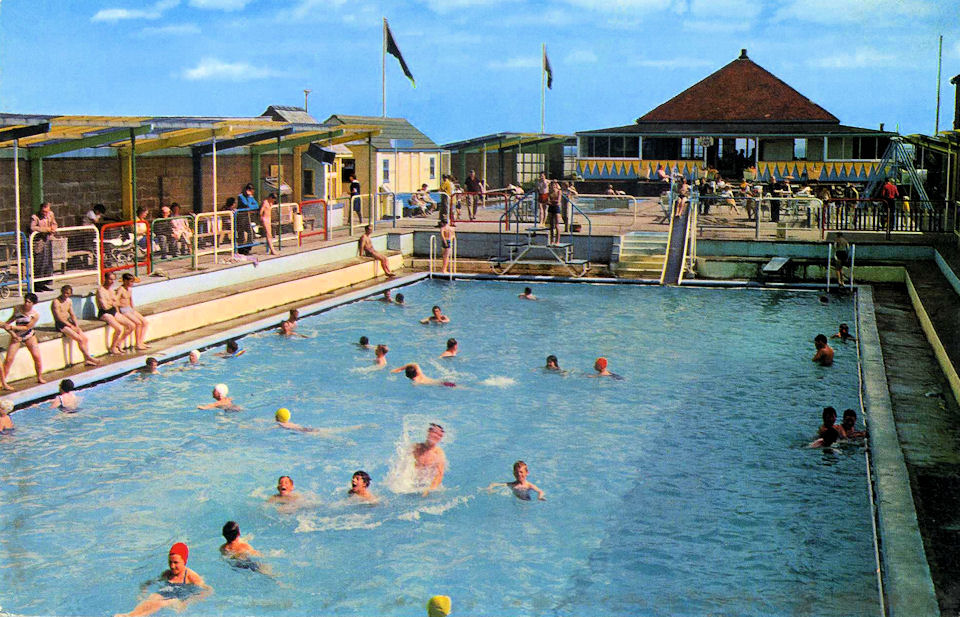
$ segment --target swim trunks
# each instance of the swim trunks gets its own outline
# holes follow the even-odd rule
[[[131,307],[120,307],[119,310],[120,313],[125,315],[133,312],[133,308]]]
[[[62,331],[68,324],[65,323],[57,319],[56,318],[54,324],[57,332],[62,332]]]
[[[445,381],[440,385],[447,387],[456,387],[456,384],[453,382]]]
[[[116,316],[117,312],[115,307],[108,309],[98,309],[98,319],[102,319],[103,315],[111,315]]]

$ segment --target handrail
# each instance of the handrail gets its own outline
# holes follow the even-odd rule
[[[678,279],[678,285],[682,284],[684,275],[684,271],[688,268],[692,271],[696,257],[696,225],[699,209],[698,196],[694,195],[691,199],[689,206],[691,209],[688,218],[685,233],[685,237],[684,248],[681,260],[681,267]],[[687,265],[688,256],[691,264]]]
[[[387,190],[381,190],[376,193],[371,208],[371,213],[370,217],[372,228],[375,230],[378,218],[377,214],[382,214],[374,211],[374,207],[379,211],[380,199],[381,196],[390,196],[392,203],[392,211],[393,223],[392,227],[396,228],[397,214],[397,200],[395,192]]]
[[[302,247],[302,238],[306,236],[317,235],[322,233],[325,240],[329,240],[331,234],[329,222],[329,205],[326,199],[314,199],[310,200],[304,200],[300,202],[300,214],[303,218],[304,206],[312,206],[315,204],[322,204],[322,230],[317,231],[317,221],[314,217],[314,229],[310,232],[305,232],[301,230],[298,237],[298,242]]]
[[[142,223],[147,229],[144,252],[146,261],[144,263],[148,272],[151,268],[152,256],[152,239],[150,235],[150,226],[142,219],[135,220],[106,223],[99,228],[100,278],[107,272],[133,267],[135,276],[138,275],[138,267],[141,263],[137,252],[139,245],[137,238],[137,226]],[[110,267],[104,267],[105,260],[104,247],[105,238],[104,231],[108,229],[118,229],[131,226],[131,251],[133,256],[131,265],[121,265]]]
[[[431,234],[429,238],[429,275],[431,279],[434,278],[434,262],[436,255],[436,247],[438,234]],[[457,265],[458,261],[457,254],[457,239],[455,235],[451,242],[451,258],[450,263],[451,267],[448,273],[450,280],[453,280],[453,276],[458,272]]]
[[[231,255],[236,252],[236,246],[235,231],[236,227],[235,210],[219,210],[215,212],[203,212],[195,214],[195,232],[193,236],[193,268],[197,269],[200,256],[213,255],[215,264],[219,263],[219,257],[222,252]],[[201,235],[209,235],[213,241],[210,249],[200,250],[199,241]],[[225,243],[219,243],[219,236],[225,233],[230,240]],[[200,222],[207,222],[207,231],[200,233]],[[224,218],[229,219],[229,226],[227,229],[220,220]],[[230,247],[225,251],[223,247]]]
[[[636,224],[637,220],[639,201],[635,196],[629,195],[590,194],[584,194],[577,194],[576,197],[598,199],[596,198],[609,199],[625,199],[630,201],[632,205],[633,217],[632,224]]]
[[[592,221],[588,215],[576,205],[573,201],[568,198],[568,201],[573,209],[586,219],[588,225],[587,238],[587,250],[586,254],[588,262],[592,251]],[[573,238],[573,211],[571,211],[570,219],[568,222],[568,227],[567,238],[572,246],[574,245]]]
[[[523,196],[519,196],[515,203],[506,210],[498,219],[498,259],[503,259],[502,251],[503,247],[502,236],[505,227],[508,231],[510,227],[509,216],[511,212],[516,212],[515,229],[515,239],[519,240],[521,220],[519,213],[519,208],[523,201],[529,197],[537,198],[537,193],[534,191],[527,191]],[[535,226],[538,213],[536,208],[534,208],[535,218]]]
[[[41,233],[48,234],[47,240],[51,242],[56,239],[62,240],[65,244],[69,242],[69,237],[56,235],[66,232],[75,231],[88,231],[93,233],[94,242],[89,252],[94,256],[95,268],[91,269],[78,270],[71,273],[65,272],[61,274],[54,274],[51,269],[50,275],[30,276],[28,288],[32,292],[37,282],[60,280],[90,275],[92,272],[99,273],[101,269],[100,250],[101,245],[99,229],[92,225],[83,225],[79,226],[58,227],[55,232],[30,232],[28,247],[32,249],[36,236]],[[69,250],[65,256],[69,259]],[[51,255],[51,267],[52,265],[52,253]],[[50,251],[53,248],[51,243]]]

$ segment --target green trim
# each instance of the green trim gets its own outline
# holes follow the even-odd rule
[[[283,140],[282,147],[293,147],[307,145],[316,141],[326,139],[332,139],[343,135],[344,131],[340,129],[328,132],[301,137],[295,137]],[[250,154],[260,154],[277,150],[277,145],[271,144],[254,145],[250,147]]]
[[[28,148],[30,159],[42,158],[90,147],[94,147],[119,141],[128,141],[132,135],[138,136],[149,133],[152,129],[149,125],[132,128],[124,128],[79,139],[65,141],[43,146]]]

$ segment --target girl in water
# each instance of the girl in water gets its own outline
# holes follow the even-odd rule
[[[503,483],[492,483],[487,487],[487,491],[491,491],[494,487],[503,486],[509,488],[518,499],[529,501],[532,497],[531,493],[537,493],[538,500],[545,501],[544,492],[535,485],[527,480],[528,474],[528,465],[521,460],[514,463],[513,470],[515,481]]]
[[[116,617],[139,617],[149,615],[168,607],[182,610],[187,603],[201,599],[209,595],[212,590],[204,581],[201,576],[186,566],[189,550],[186,544],[179,542],[171,547],[168,556],[168,570],[164,571],[158,579],[164,585],[141,602],[129,613],[116,615]]]

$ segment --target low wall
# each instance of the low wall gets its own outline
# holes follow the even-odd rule
[[[149,328],[147,334],[147,341],[156,340],[316,296],[351,285],[376,278],[382,272],[378,262],[371,260],[338,269],[252,290],[233,293],[226,290],[221,297],[148,315]],[[84,360],[71,339],[57,337],[39,343],[44,372],[62,369]],[[13,380],[34,377],[35,371],[31,355],[25,350],[20,350],[6,379]],[[91,352],[95,357],[107,353],[110,331],[105,325],[86,331]],[[403,255],[393,255],[388,258],[391,269],[403,267]],[[187,291],[181,295],[188,298],[191,292]]]
[[[717,240],[697,239],[697,257],[719,256],[724,257],[783,257],[817,259],[827,259],[828,245],[823,242],[760,242],[749,240]],[[932,247],[924,245],[856,243],[856,259],[879,261],[925,260],[934,259],[935,251]]]
[[[501,238],[498,233],[471,232],[457,230],[457,258],[472,260],[486,260],[493,256],[497,256]],[[573,235],[574,253],[577,259],[586,259],[595,263],[609,263],[612,245],[619,242],[619,236],[591,236]],[[413,248],[413,256],[420,258],[429,258],[429,244],[431,236],[439,237],[439,230],[434,231],[414,231]],[[501,240],[505,243],[515,241],[516,233],[504,233]],[[563,235],[560,241],[567,242],[568,237]],[[525,239],[525,234],[520,234],[521,241]],[[502,254],[506,255],[508,251],[505,247]]]

